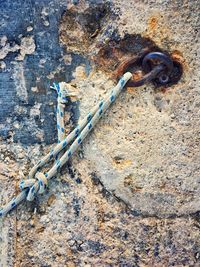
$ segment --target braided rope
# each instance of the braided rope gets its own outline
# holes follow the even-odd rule
[[[32,201],[37,194],[42,194],[45,190],[49,179],[50,179],[57,174],[62,166],[67,162],[99,120],[112,103],[113,103],[127,82],[132,76],[131,72],[126,72],[123,76],[118,83],[107,96],[105,100],[101,100],[81,122],[77,126],[67,137],[64,137],[62,130],[60,132],[60,128],[64,125],[64,120],[62,115],[61,117],[61,112],[64,112],[64,108],[61,104],[63,105],[67,99],[68,94],[58,86],[54,84],[54,89],[57,90],[58,98],[59,112],[57,112],[57,117],[59,126],[58,129],[58,139],[60,142],[45,156],[30,170],[29,174],[28,179],[24,180],[20,182],[19,186],[22,192],[20,193],[2,208],[0,210],[0,217],[5,215],[11,210],[24,200]],[[48,172],[44,174],[38,171],[46,164],[52,160],[53,158],[57,159],[52,168]],[[58,155],[69,145],[69,147],[59,159]]]
[[[63,116],[64,118],[64,107],[68,100],[67,97],[69,95],[66,89],[62,87],[62,89],[59,84],[54,83],[52,88],[57,91],[58,96],[57,99],[57,123],[58,139],[58,143],[59,143],[65,138],[64,121]]]

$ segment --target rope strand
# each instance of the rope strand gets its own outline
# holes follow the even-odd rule
[[[105,100],[101,100],[99,104],[94,107],[91,111],[69,135],[65,138],[58,130],[58,140],[61,142],[58,144],[30,170],[29,174],[28,179],[21,181],[19,186],[22,192],[20,193],[7,204],[2,208],[0,210],[0,217],[5,215],[11,210],[24,200],[32,201],[37,194],[42,194],[45,190],[49,179],[50,179],[58,173],[61,167],[65,164],[87,136],[94,127],[105,112],[109,107],[115,100],[128,81],[132,76],[131,72],[126,72],[123,76],[118,83],[108,95]],[[59,153],[65,149],[67,145],[70,145],[67,151],[58,159],[56,161],[51,169],[45,174],[38,172],[43,166],[49,162],[54,158],[58,158]],[[59,117],[57,114],[58,123],[60,128],[58,129],[59,131],[63,125],[64,127],[64,121],[63,116],[60,116],[63,111],[59,105]],[[56,88],[58,94],[58,98],[61,98],[58,102],[64,98],[66,98],[66,95],[62,95],[59,88],[54,85],[54,89]]]

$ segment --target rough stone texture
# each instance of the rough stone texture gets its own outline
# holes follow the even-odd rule
[[[17,190],[17,182],[28,174],[30,167],[56,143],[56,125],[55,118],[56,94],[48,88],[53,81],[71,82],[79,94],[79,100],[69,102],[66,108],[66,128],[68,132],[115,83],[112,73],[123,58],[137,54],[145,48],[157,48],[169,52],[174,59],[180,63],[183,69],[181,80],[167,88],[157,87],[151,84],[137,89],[127,88],[93,131],[70,162],[64,167],[60,176],[51,181],[48,191],[32,203],[24,203],[0,222],[0,266],[172,266],[200,266],[200,211],[199,207],[200,177],[199,165],[200,151],[200,124],[199,55],[198,32],[199,28],[198,1],[135,1],[46,1],[41,1],[1,1],[0,81],[0,132],[1,136],[0,155],[0,171],[1,203],[5,203]]]

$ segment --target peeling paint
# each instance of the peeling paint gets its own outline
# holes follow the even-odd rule
[[[32,36],[25,37],[21,38],[20,43],[21,41],[20,45],[14,43],[11,47],[11,45],[8,41],[6,36],[3,36],[1,39],[0,58],[0,59],[4,59],[10,52],[18,52],[19,50],[19,53],[16,58],[16,60],[22,61],[24,59],[25,55],[33,54],[35,50],[35,44],[34,37]]]
[[[33,36],[28,36],[30,37],[24,37],[21,39],[20,52],[20,56],[19,54],[16,58],[16,60],[20,61],[24,59],[25,55],[29,55],[34,53],[35,51],[35,47],[36,49],[34,38]]]

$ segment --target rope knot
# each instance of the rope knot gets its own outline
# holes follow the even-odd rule
[[[28,189],[29,189],[28,192],[27,197],[26,197],[28,201],[33,201],[37,193],[40,194],[42,194],[45,190],[47,186],[48,182],[46,177],[43,173],[39,172],[35,174],[35,178],[37,179],[30,179],[22,180],[19,185],[19,186],[21,190]]]

